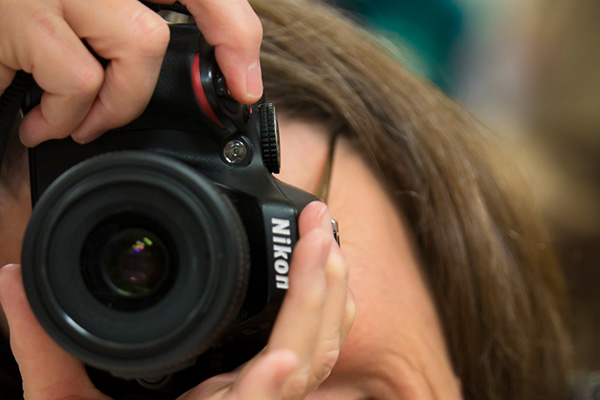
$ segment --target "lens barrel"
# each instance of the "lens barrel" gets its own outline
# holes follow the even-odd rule
[[[245,294],[249,272],[249,252],[245,229],[234,206],[215,184],[188,166],[176,160],[150,153],[129,151],[104,154],[85,161],[68,170],[48,188],[35,207],[24,240],[22,260],[25,288],[34,312],[45,329],[59,344],[87,364],[123,377],[142,377],[178,370],[213,343],[238,313]]]

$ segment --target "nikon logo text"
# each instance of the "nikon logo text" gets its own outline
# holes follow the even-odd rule
[[[274,267],[276,280],[276,288],[285,290],[289,288],[289,279],[288,275],[289,271],[289,263],[290,255],[292,251],[291,247],[290,228],[290,221],[286,219],[272,218],[273,250]]]

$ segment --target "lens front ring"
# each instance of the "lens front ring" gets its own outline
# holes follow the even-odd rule
[[[146,153],[122,152],[99,156],[78,165],[54,182],[37,204],[28,227],[23,248],[23,272],[27,294],[36,315],[44,327],[59,344],[90,365],[122,374],[163,369],[165,365],[172,365],[205,349],[236,314],[242,301],[248,274],[248,251],[244,229],[233,206],[214,184],[184,164],[168,158]],[[170,246],[176,249],[179,269],[165,296],[146,308],[124,311],[122,307],[112,307],[91,294],[80,264],[81,250],[96,226],[120,213],[140,215],[155,220],[165,231]]]

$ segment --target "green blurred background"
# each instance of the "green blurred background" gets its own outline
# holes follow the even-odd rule
[[[556,2],[531,0],[331,0],[379,33],[401,43],[411,54],[407,57],[411,68],[471,111],[494,131],[506,138],[506,146],[516,155],[515,162],[524,171],[534,191],[535,200],[550,231],[568,282],[573,314],[572,327],[574,347],[574,399],[600,399],[600,285],[600,0],[572,0]]]

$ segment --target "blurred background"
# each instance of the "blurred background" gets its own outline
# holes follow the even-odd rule
[[[562,263],[571,296],[575,381],[573,399],[600,399],[600,340],[596,339],[600,332],[600,0],[569,0],[559,1],[523,0],[330,0],[363,20],[365,24],[409,50],[408,62],[415,72],[427,78],[471,111],[493,130],[509,137],[519,161],[534,189],[534,194]]]

